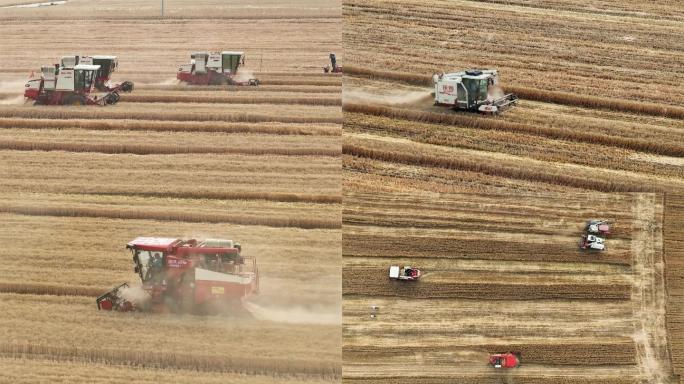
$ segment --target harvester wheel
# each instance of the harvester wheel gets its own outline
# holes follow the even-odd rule
[[[64,104],[67,105],[77,106],[81,106],[86,104],[86,101],[84,97],[80,95],[70,95],[65,99]]]
[[[120,88],[122,92],[132,92],[134,88],[134,83],[130,81],[125,81],[121,84]]]
[[[111,92],[104,97],[104,100],[106,105],[111,105],[115,104],[119,101],[120,97],[118,93],[116,92]]]

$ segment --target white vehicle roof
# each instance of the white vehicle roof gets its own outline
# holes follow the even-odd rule
[[[230,248],[234,248],[234,243],[232,240],[218,239],[206,239],[199,245],[202,247],[213,247]]]
[[[80,64],[73,67],[75,68],[72,69],[79,70],[99,70],[101,66],[97,65],[84,65]]]
[[[150,237],[138,237],[128,243],[129,246],[169,246],[179,240],[175,238]]]
[[[93,59],[106,59],[113,60],[117,59],[117,56],[107,55],[96,55],[91,57],[93,57]]]
[[[391,266],[389,272],[389,277],[392,278],[399,278],[400,271],[400,267],[398,266]]]
[[[241,51],[222,51],[221,54],[224,55],[228,55],[226,54],[233,55],[242,55],[245,53]]]
[[[460,82],[462,78],[477,79],[487,79],[493,75],[497,75],[497,70],[470,70],[466,71],[463,71],[450,73],[446,73],[442,75],[442,80],[448,80]],[[482,73],[478,75],[471,75],[466,73],[474,71],[478,71]]]

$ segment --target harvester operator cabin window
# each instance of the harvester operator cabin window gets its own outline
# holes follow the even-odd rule
[[[76,89],[80,89],[85,88],[85,74],[83,70],[76,70],[74,71],[75,83],[75,87]]]
[[[143,280],[147,280],[149,278],[148,273],[149,275],[150,257],[151,259],[150,252],[148,251],[138,251],[137,255],[138,257],[141,274],[143,278]]]

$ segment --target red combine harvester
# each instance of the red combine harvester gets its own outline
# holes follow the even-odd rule
[[[586,224],[585,231],[588,233],[607,236],[610,232],[610,227],[607,221],[603,220],[589,220]]]
[[[191,54],[191,63],[182,65],[177,74],[177,79],[192,85],[227,85],[250,86],[258,86],[261,82],[255,78],[250,78],[240,79],[239,69],[244,63],[245,57],[243,52],[227,51],[221,52],[199,52]]]
[[[242,300],[259,291],[259,276],[255,258],[241,256],[241,245],[230,240],[207,239],[201,242],[194,239],[186,241],[172,238],[139,237],[125,245],[133,254],[134,269],[142,281],[142,289],[135,292],[127,284],[123,284],[97,298],[97,305],[100,310],[168,312],[185,312],[205,314],[221,313],[227,310],[242,311]]]
[[[391,266],[389,271],[389,275],[390,279],[403,280],[414,281],[419,279],[421,275],[421,271],[417,268],[413,268],[410,266],[406,266],[402,268],[398,266]]]
[[[40,78],[29,80],[25,87],[24,97],[30,100],[34,100],[34,105],[109,105],[117,103],[120,98],[119,92],[132,92],[134,84],[128,81],[111,86],[109,82],[111,74],[116,70],[118,63],[116,56],[82,56],[74,55],[62,57],[60,64],[42,67]]]
[[[489,364],[496,368],[515,368],[520,366],[520,355],[518,354],[512,353],[502,353],[490,355],[489,360]]]
[[[324,73],[342,73],[342,66],[338,66],[337,64],[336,57],[335,53],[330,53],[330,56],[329,54],[331,64],[324,67],[323,66]]]

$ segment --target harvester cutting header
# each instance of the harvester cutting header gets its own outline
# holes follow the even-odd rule
[[[116,56],[87,56],[71,55],[62,57],[60,63],[42,67],[40,78],[30,79],[25,85],[24,97],[30,100],[34,100],[34,105],[108,105],[115,104],[120,100],[119,92],[131,92],[135,85],[129,81],[125,81],[121,84],[111,85],[110,80],[111,74],[118,68],[118,60]]]
[[[97,298],[97,307],[101,310],[170,312],[216,313],[228,310],[242,310],[242,300],[259,291],[259,276],[255,258],[241,256],[241,245],[230,240],[210,239],[200,241],[193,239],[186,241],[174,238],[138,237],[125,246],[131,251],[135,271],[141,279],[142,289],[135,293],[127,284],[123,284]]]
[[[218,85],[259,86],[259,79],[246,77],[242,78],[239,72],[240,66],[244,66],[245,58],[244,52],[232,51],[224,51],[222,52],[197,52],[191,54],[191,62],[180,67],[177,74],[177,79],[184,82],[194,85]]]
[[[499,86],[497,70],[468,70],[462,72],[434,74],[433,79],[435,90],[434,105],[451,107],[456,110],[462,110],[478,112],[486,114],[497,114],[517,104],[518,97],[512,93],[504,95]]]

